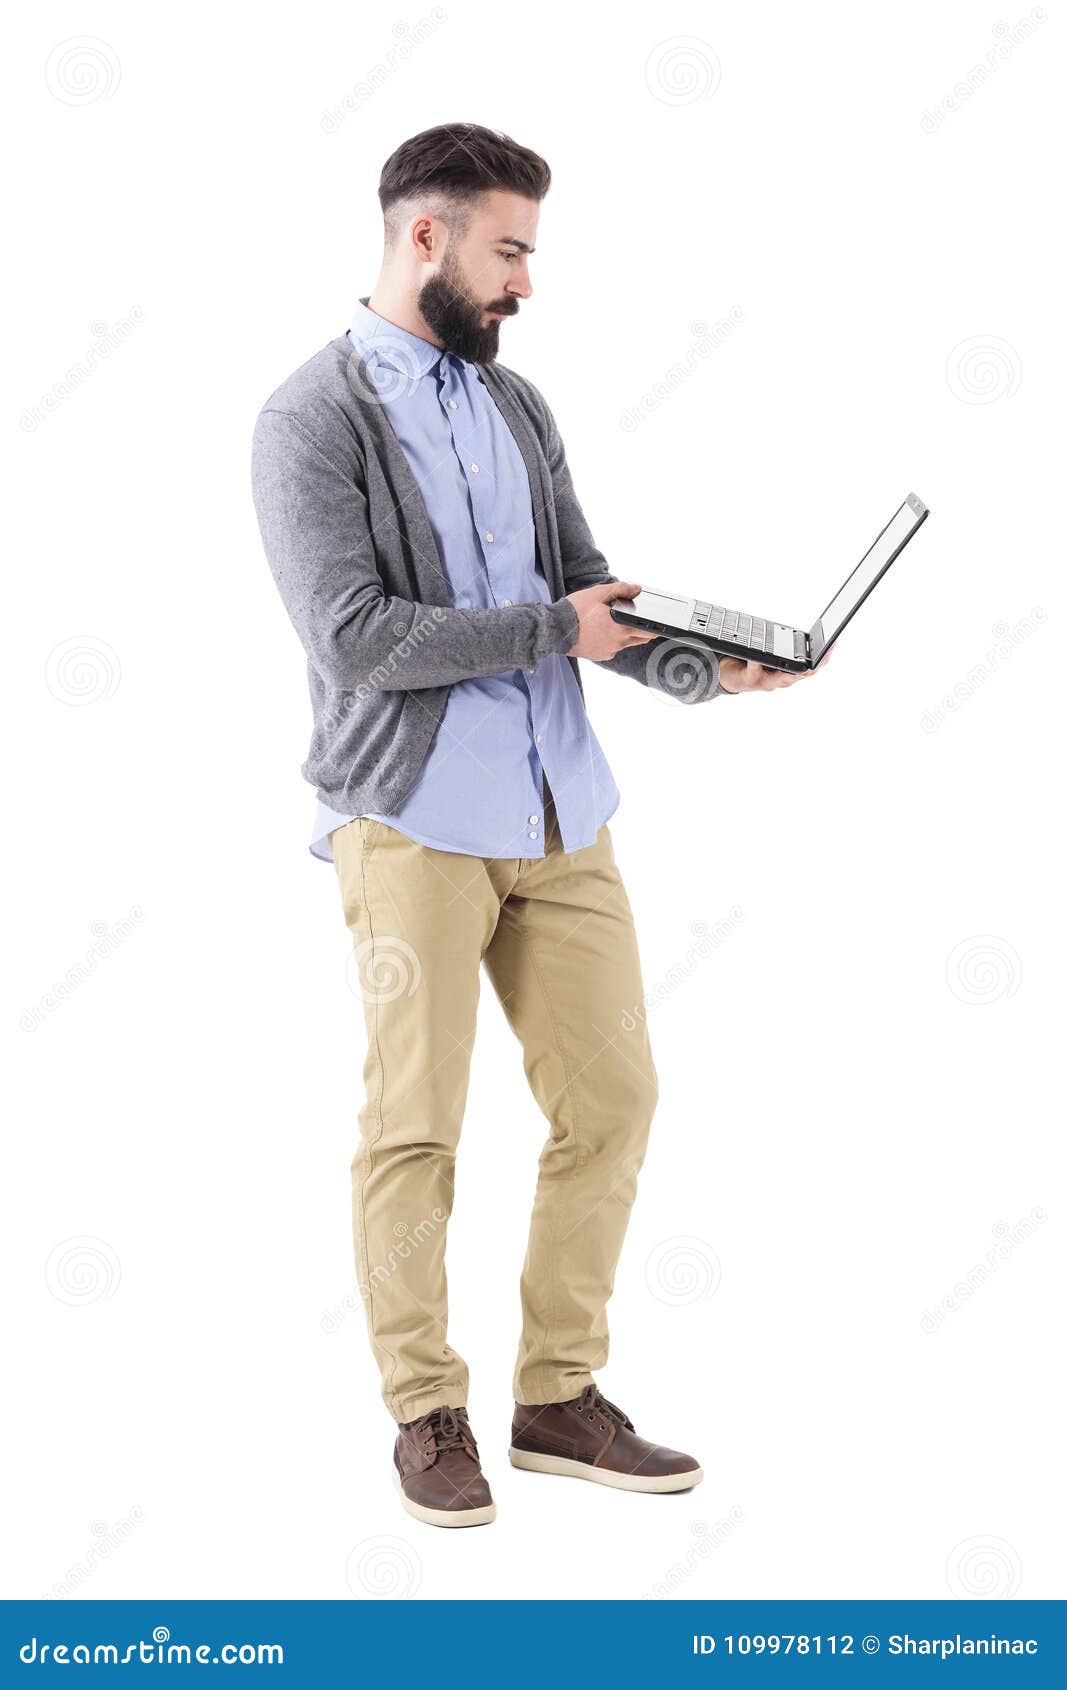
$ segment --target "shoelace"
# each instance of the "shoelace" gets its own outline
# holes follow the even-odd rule
[[[579,1413],[589,1416],[602,1415],[615,1420],[631,1431],[635,1430],[633,1424],[622,1410],[602,1396],[595,1385],[589,1385],[578,1400],[577,1408]]]
[[[436,1452],[440,1454],[453,1449],[464,1450],[477,1455],[477,1446],[465,1418],[460,1419],[460,1414],[449,1405],[435,1411],[420,1424],[419,1431],[424,1433],[432,1431]]]

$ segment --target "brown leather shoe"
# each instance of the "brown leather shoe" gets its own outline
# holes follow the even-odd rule
[[[513,1466],[532,1471],[576,1477],[625,1490],[660,1493],[686,1490],[701,1482],[704,1473],[695,1458],[638,1437],[629,1418],[591,1385],[576,1399],[557,1404],[535,1406],[516,1404],[509,1455]]]
[[[393,1457],[396,1478],[405,1509],[415,1518],[426,1523],[444,1527],[467,1527],[493,1522],[497,1511],[487,1482],[482,1474],[477,1448],[464,1408],[443,1407],[413,1422],[400,1424]]]

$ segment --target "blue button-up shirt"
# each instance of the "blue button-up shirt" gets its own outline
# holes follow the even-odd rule
[[[619,803],[619,792],[592,728],[568,658],[552,653],[531,670],[515,669],[452,683],[439,725],[418,775],[395,813],[366,813],[430,847],[482,856],[535,858],[544,856],[544,776],[553,796],[564,849],[570,852],[590,844]],[[365,363],[419,487],[456,608],[488,608],[551,600],[550,590],[537,560],[529,477],[517,444],[475,366],[386,321],[360,301],[349,335]],[[327,832],[353,819],[318,803],[311,848],[316,857],[332,859]]]

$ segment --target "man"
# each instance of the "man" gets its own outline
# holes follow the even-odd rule
[[[398,1426],[393,1465],[405,1508],[419,1520],[442,1526],[480,1525],[496,1514],[467,1414],[468,1369],[447,1341],[445,1242],[483,965],[523,1048],[526,1076],[548,1123],[521,1286],[522,1334],[514,1380],[513,1465],[639,1491],[677,1491],[701,1481],[697,1459],[640,1437],[627,1415],[600,1394],[593,1376],[608,1354],[606,1310],[658,1093],[645,1022],[625,1033],[644,994],[633,922],[607,824],[620,796],[585,710],[580,657],[689,703],[791,685],[796,678],[616,624],[608,606],[641,590],[609,574],[579,508],[555,421],[536,387],[496,361],[501,323],[532,295],[529,266],[550,173],[542,158],[503,135],[472,125],[444,125],[407,140],[385,163],[380,186],[386,244],[379,278],[350,325],[280,386],[258,416],[253,449],[253,492],[268,562],[307,655],[315,727],[304,773],[317,789],[312,852],[335,863],[358,966],[368,1034],[360,1147],[353,1163],[353,1222],[360,1288],[385,1401]]]

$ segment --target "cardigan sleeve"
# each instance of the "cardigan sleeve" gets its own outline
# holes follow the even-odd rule
[[[253,435],[252,468],[253,498],[267,559],[287,612],[311,662],[329,687],[354,692],[427,689],[520,667],[533,668],[550,653],[567,653],[578,637],[579,619],[570,600],[473,609],[424,604],[385,592],[375,561],[375,548],[366,495],[356,479],[293,413],[266,408],[259,414]]]

